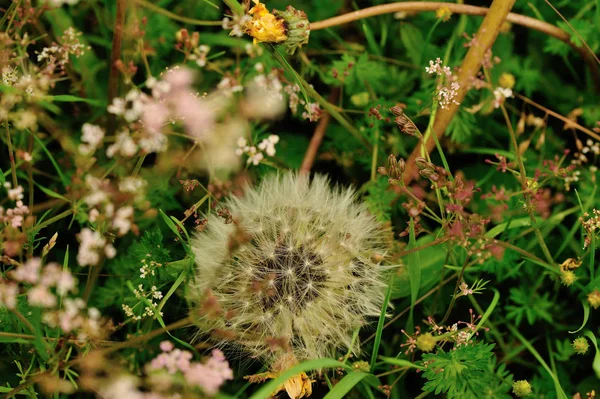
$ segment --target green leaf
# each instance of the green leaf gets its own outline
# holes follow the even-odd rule
[[[67,202],[70,202],[70,200],[63,196],[34,182],[35,185],[43,192],[49,196],[53,198],[55,198],[63,200]]]
[[[586,301],[582,301],[583,309],[583,320],[581,325],[577,330],[573,331],[569,331],[570,335],[576,333],[580,331],[584,328],[587,323],[589,317],[590,311],[590,307],[588,302]]]
[[[70,182],[68,178],[64,175],[58,164],[51,153],[47,148],[46,146],[36,134],[32,132],[33,133],[31,133],[35,141],[40,145],[42,149],[48,157],[55,169],[65,189],[68,186]]]
[[[59,102],[83,102],[87,103],[96,107],[100,107],[102,108],[107,105],[101,101],[92,99],[84,98],[72,95],[53,95],[45,97],[52,101]]]
[[[402,23],[400,29],[400,38],[403,44],[407,51],[408,56],[413,64],[417,65],[421,60],[422,49],[424,48],[425,44],[425,39],[424,39],[420,29],[413,25],[409,23]],[[423,68],[424,71],[424,65]]]
[[[595,336],[591,331],[587,330],[586,330],[584,334],[591,340],[594,346],[596,351],[592,366],[597,378],[600,378],[600,349],[599,349],[597,340]]]
[[[324,399],[340,399],[345,397],[345,396],[351,389],[365,378],[370,377],[375,377],[371,374],[362,372],[355,371],[348,374],[337,383],[329,393],[325,395]]]

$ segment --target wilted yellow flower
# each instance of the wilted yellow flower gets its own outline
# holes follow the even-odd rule
[[[505,88],[510,88],[510,89],[514,88],[515,82],[515,76],[509,73],[502,73],[500,77],[498,82],[500,87]]]
[[[245,27],[245,32],[254,38],[254,43],[263,42],[278,43],[287,40],[286,30],[283,19],[278,18],[267,10],[264,4],[259,2],[261,0],[252,0],[256,5],[249,10],[249,14],[252,15],[252,20],[248,22]]]
[[[560,266],[561,271],[573,270],[581,266],[582,262],[580,259],[571,258],[567,258]]]
[[[444,22],[448,21],[450,18],[452,14],[451,9],[450,11],[449,7],[440,7],[436,12],[436,17]]]

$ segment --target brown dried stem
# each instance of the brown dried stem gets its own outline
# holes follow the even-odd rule
[[[108,85],[108,104],[112,103],[113,99],[117,96],[119,84],[119,75],[118,62],[121,56],[121,50],[123,35],[123,30],[125,15],[127,4],[127,0],[117,0],[117,6],[111,53],[110,70]],[[115,121],[114,116],[111,116],[108,124],[108,129],[109,134],[113,134]]]
[[[326,132],[328,126],[331,119],[331,115],[325,111],[320,120],[316,128],[312,137],[300,168],[300,173],[305,174],[309,174],[311,168],[317,155],[318,150]],[[339,94],[339,88],[334,88],[328,99],[328,103],[335,103]]]

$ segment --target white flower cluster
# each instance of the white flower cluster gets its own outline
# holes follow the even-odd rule
[[[268,138],[264,139],[258,144],[258,150],[256,146],[249,146],[246,139],[242,137],[237,140],[238,148],[235,153],[240,156],[246,153],[248,157],[247,162],[249,164],[258,165],[264,158],[262,151],[266,152],[267,155],[273,157],[276,153],[275,145],[279,142],[280,139],[278,135],[270,135]]]
[[[288,94],[289,102],[289,107],[293,114],[296,114],[298,110],[298,105],[302,105],[304,107],[304,111],[302,113],[302,117],[312,122],[317,121],[321,117],[323,112],[318,103],[308,103],[304,100],[299,98],[300,87],[296,84],[292,85],[286,85],[283,90]]]
[[[99,126],[87,123],[82,126],[82,136],[81,138],[82,144],[79,145],[79,152],[84,155],[91,155],[99,148],[103,141],[105,134],[104,130]]]
[[[247,22],[251,20],[250,16],[245,14],[243,15],[235,13],[232,18],[226,17],[222,20],[222,28],[226,30],[231,30],[230,36],[234,36],[241,37],[244,35],[243,29]]]
[[[112,244],[108,243],[106,239],[97,231],[93,231],[88,228],[84,228],[78,235],[78,237],[80,244],[77,256],[77,260],[80,266],[92,266],[97,265],[100,261],[100,253],[102,250],[108,259],[113,258],[116,254],[116,250]]]
[[[453,81],[455,78],[450,68],[446,66],[442,66],[443,61],[438,57],[435,61],[429,60],[429,67],[424,67],[427,73],[436,75],[442,77],[442,83],[437,86],[435,97],[441,109],[447,109],[451,104],[460,105],[456,100],[460,86],[457,82]]]

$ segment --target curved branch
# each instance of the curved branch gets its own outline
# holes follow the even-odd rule
[[[359,10],[321,21],[310,23],[311,31],[315,31],[340,25],[370,17],[403,11],[412,12],[433,12],[443,7],[447,8],[453,13],[480,16],[484,16],[488,13],[489,8],[460,4],[437,2],[419,2],[414,1],[408,2],[393,3],[375,6]],[[600,84],[600,74],[598,66],[593,58],[585,48],[574,45],[570,40],[570,34],[554,25],[526,16],[514,13],[509,13],[506,17],[506,21],[544,33],[566,43],[581,55],[590,69],[595,86],[598,88]]]

